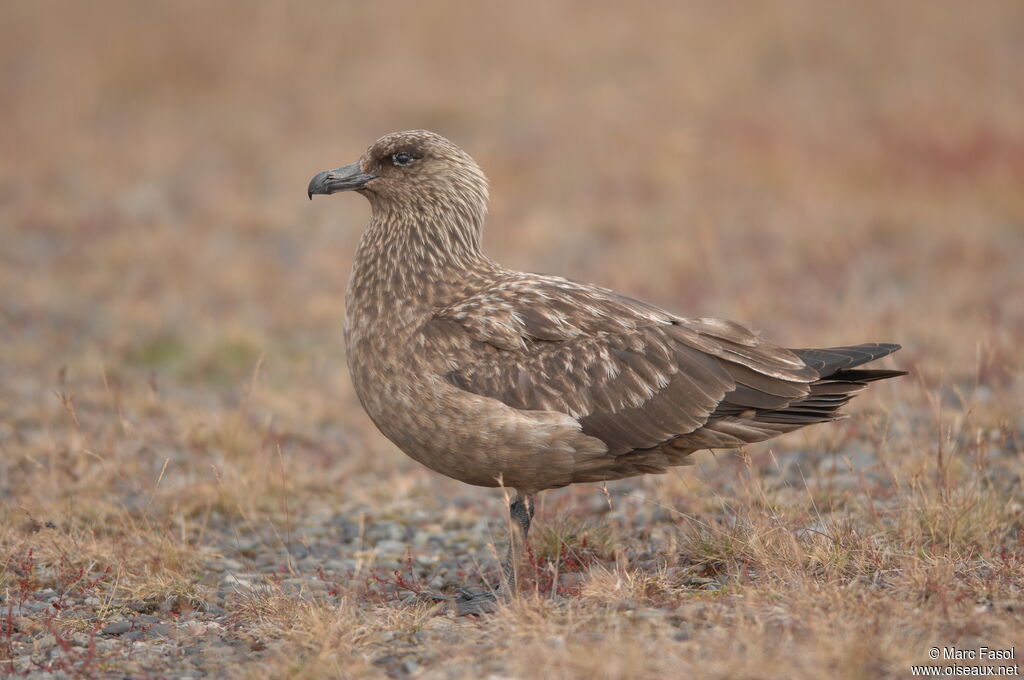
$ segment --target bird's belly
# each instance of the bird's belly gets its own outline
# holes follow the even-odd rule
[[[404,361],[367,361],[357,351],[348,358],[357,395],[370,418],[384,435],[410,457],[437,472],[466,483],[481,486],[502,486],[532,491],[568,484],[578,463],[605,454],[604,443],[583,434],[577,422],[564,414],[513,409],[498,401],[459,390],[435,372],[416,363],[414,357],[406,356]]]

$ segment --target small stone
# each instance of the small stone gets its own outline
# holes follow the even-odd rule
[[[396,540],[381,540],[376,545],[377,550],[382,554],[395,555],[403,555],[406,549],[406,545],[404,542]]]
[[[346,560],[333,558],[326,561],[324,566],[327,571],[339,572],[352,571],[356,568],[356,564],[354,560]]]
[[[121,635],[131,630],[132,626],[132,622],[122,621],[121,621],[108,624],[101,629],[101,633],[108,635]]]

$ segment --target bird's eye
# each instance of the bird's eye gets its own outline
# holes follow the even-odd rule
[[[394,165],[401,167],[408,166],[415,158],[410,154],[403,152],[399,152],[394,154],[393,154],[391,158]]]

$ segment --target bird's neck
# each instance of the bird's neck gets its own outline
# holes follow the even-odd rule
[[[480,244],[484,215],[456,207],[446,211],[428,205],[415,210],[392,211],[375,205],[372,217],[362,236],[355,256],[349,287],[349,303],[359,306],[370,305],[385,315],[388,311],[379,305],[382,299],[407,309],[413,307],[427,309],[446,304],[462,296],[468,287],[500,268],[483,254]]]

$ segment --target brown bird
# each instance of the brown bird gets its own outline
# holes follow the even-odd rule
[[[469,155],[445,138],[429,131],[405,131],[380,137],[355,163],[317,174],[308,185],[308,196],[356,190],[369,200],[373,212],[356,252],[346,297],[345,335],[351,378],[364,409],[382,433],[409,456],[437,472],[469,484],[517,490],[509,512],[526,540],[537,492],[576,483],[619,479],[687,464],[690,454],[701,449],[736,448],[816,423],[839,420],[839,408],[872,381],[906,374],[902,371],[854,368],[899,350],[899,345],[875,343],[822,349],[787,349],[763,340],[740,323],[714,318],[686,318],[604,288],[556,277],[508,270],[486,257],[480,246],[488,199],[487,178]],[[512,581],[512,543],[504,569]]]

